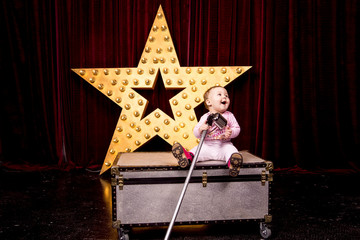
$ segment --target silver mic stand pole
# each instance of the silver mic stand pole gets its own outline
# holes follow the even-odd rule
[[[194,167],[199,155],[200,150],[203,144],[207,131],[208,130],[203,130],[201,134],[201,139],[197,149],[195,155],[191,164],[190,169],[184,184],[180,197],[177,204],[176,208],[169,226],[166,233],[164,240],[168,240],[170,235],[176,218],[182,202],[190,180]]]

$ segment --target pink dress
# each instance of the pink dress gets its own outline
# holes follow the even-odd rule
[[[214,125],[209,129],[206,136],[199,154],[198,161],[215,160],[219,160],[224,161],[227,163],[233,153],[237,153],[238,151],[231,141],[231,138],[234,138],[238,136],[240,132],[240,127],[237,121],[232,113],[226,110],[222,115],[227,121],[227,125],[231,128],[232,132],[231,136],[227,139],[221,139],[225,132],[225,128],[221,130]],[[200,126],[205,123],[210,113],[210,111],[201,117],[198,123],[193,130],[195,137],[201,138],[201,134],[199,131]],[[190,150],[191,153],[195,154],[198,146],[197,146]]]

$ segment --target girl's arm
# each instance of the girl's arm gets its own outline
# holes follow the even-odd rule
[[[205,123],[206,125],[206,119],[207,121],[208,114],[204,114],[200,119],[196,126],[194,127],[193,132],[196,138],[200,138],[201,136],[201,129],[200,131],[201,125],[202,127]]]
[[[229,113],[227,118],[228,124],[228,125],[230,128],[232,132],[230,138],[234,138],[238,136],[241,130],[241,129],[234,115],[230,112],[227,113]]]

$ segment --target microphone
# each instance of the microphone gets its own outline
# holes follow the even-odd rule
[[[220,129],[223,129],[227,124],[227,120],[219,113],[213,113],[209,115],[207,119],[207,123],[210,127],[213,123]]]

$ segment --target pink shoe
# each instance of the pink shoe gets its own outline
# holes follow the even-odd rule
[[[178,164],[179,164],[181,168],[185,168],[190,165],[190,161],[191,161],[193,157],[191,153],[187,151],[182,147],[180,143],[175,143],[172,148],[172,152],[175,158],[178,159]]]
[[[233,177],[239,176],[238,175],[240,171],[240,167],[241,167],[243,162],[243,158],[241,154],[239,153],[233,153],[230,158],[229,163],[229,175]]]

